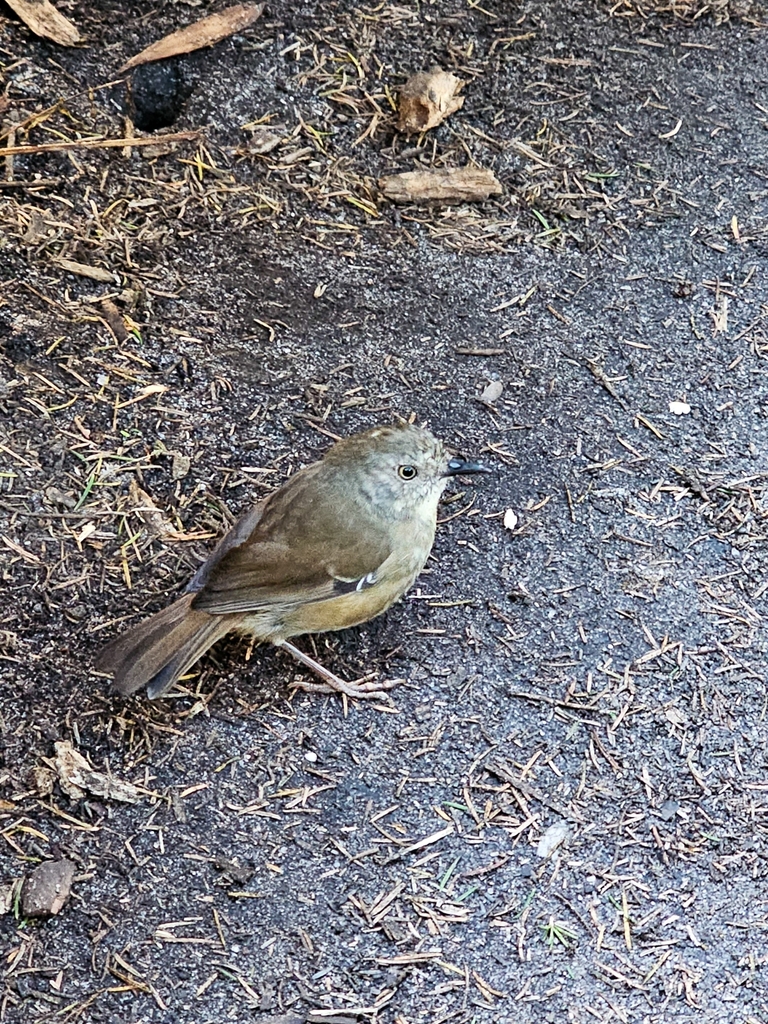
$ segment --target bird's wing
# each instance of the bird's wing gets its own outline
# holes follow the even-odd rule
[[[193,604],[194,609],[215,614],[246,613],[277,606],[288,607],[326,599],[374,586],[377,581],[377,571],[391,554],[391,544],[385,531],[361,523],[358,515],[351,512],[347,520],[340,511],[339,502],[331,501],[313,466],[294,475],[281,489],[242,519],[222,541],[196,575],[189,588],[197,591]]]

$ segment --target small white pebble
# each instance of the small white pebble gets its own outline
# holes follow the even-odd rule
[[[559,822],[550,826],[541,837],[537,846],[537,855],[543,859],[549,858],[559,845],[569,838],[570,831],[566,822]]]
[[[691,410],[690,405],[682,401],[671,401],[669,404],[669,409],[671,413],[678,416],[690,414]]]
[[[504,390],[503,385],[500,381],[495,380],[488,383],[481,394],[479,400],[487,406],[492,406],[501,396]]]

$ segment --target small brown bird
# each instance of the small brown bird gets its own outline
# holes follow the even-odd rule
[[[197,572],[178,601],[115,638],[99,655],[96,670],[113,675],[116,688],[127,695],[146,685],[149,698],[161,697],[215,642],[233,630],[285,649],[322,679],[323,684],[304,684],[304,688],[318,692],[338,691],[354,697],[382,697],[382,690],[368,680],[346,683],[287,641],[298,634],[337,630],[362,623],[382,613],[410,588],[426,561],[434,541],[438,500],[451,475],[489,472],[482,464],[449,457],[429,431],[413,426],[378,427],[337,442],[321,461],[300,470],[238,521]]]

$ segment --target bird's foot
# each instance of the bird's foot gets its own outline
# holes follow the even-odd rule
[[[356,699],[385,699],[387,691],[404,682],[404,679],[397,679],[380,681],[374,676],[367,676],[351,682],[347,682],[332,674],[328,674],[333,678],[321,683],[298,680],[291,684],[293,688],[307,692],[329,694],[337,692]]]
[[[294,688],[313,693],[332,693],[337,692],[356,699],[385,699],[387,691],[405,681],[401,679],[379,680],[375,672],[351,682],[346,682],[286,640],[277,645],[283,647],[300,662],[315,673],[323,682],[296,681],[292,684]]]

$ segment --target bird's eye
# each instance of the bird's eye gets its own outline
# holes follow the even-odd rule
[[[413,480],[417,475],[417,471],[415,467],[411,465],[400,465],[397,471],[400,478],[407,481]]]

